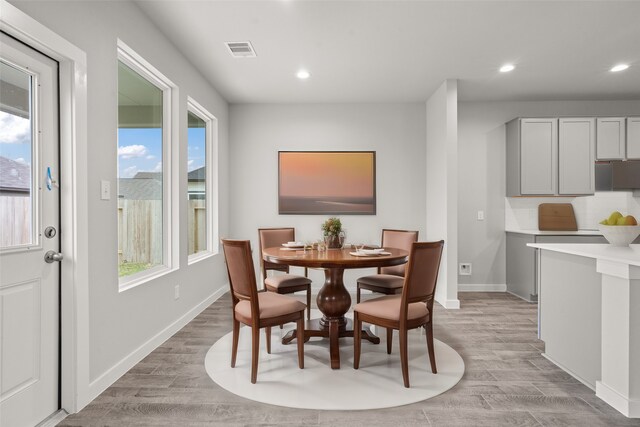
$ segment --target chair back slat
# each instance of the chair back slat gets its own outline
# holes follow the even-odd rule
[[[423,301],[432,303],[435,292],[442,253],[444,244],[443,240],[435,242],[417,242],[413,243],[407,269],[402,296],[405,311],[408,303]]]
[[[231,290],[237,299],[245,300],[249,300],[257,305],[257,290],[255,274],[251,253],[250,242],[247,240],[238,240],[224,239],[222,240],[225,257]]]
[[[262,252],[265,248],[281,246],[284,243],[291,241],[295,241],[295,228],[286,228],[264,228],[258,229],[259,233],[260,255],[260,259],[263,276],[266,278],[266,270],[279,270],[288,271],[288,266],[285,266],[264,261],[262,256]]]
[[[396,248],[411,251],[412,244],[418,240],[418,231],[417,231],[382,229],[382,236],[381,245],[384,247]],[[379,274],[386,274],[404,277],[406,272],[406,264],[387,267],[382,267],[378,269]]]

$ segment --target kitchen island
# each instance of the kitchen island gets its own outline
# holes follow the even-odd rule
[[[539,338],[545,342],[544,356],[585,384],[595,390],[597,396],[628,417],[640,418],[640,245],[617,247],[606,244],[535,244],[527,245],[540,252],[539,326]]]

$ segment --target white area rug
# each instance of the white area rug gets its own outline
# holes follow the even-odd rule
[[[359,370],[353,370],[353,341],[350,337],[340,339],[341,370],[330,369],[328,339],[313,338],[305,344],[305,369],[299,370],[297,362],[297,348],[295,340],[290,345],[281,345],[281,338],[293,325],[286,325],[284,330],[272,328],[272,354],[267,354],[263,330],[260,337],[260,357],[256,384],[250,383],[251,349],[251,338],[250,329],[241,327],[236,368],[230,368],[232,335],[231,331],[215,343],[208,352],[205,359],[205,365],[208,375],[220,386],[233,393],[248,399],[280,406],[309,409],[338,410],[360,410],[400,406],[424,400],[440,394],[457,384],[464,374],[464,362],[456,351],[441,341],[435,340],[435,350],[438,373],[432,375],[426,347],[426,337],[420,328],[409,332],[409,374],[411,389],[403,386],[397,335],[395,330],[392,355],[386,355],[385,331],[381,329],[381,343],[376,345],[363,341]],[[320,317],[319,311],[312,309],[312,317]]]

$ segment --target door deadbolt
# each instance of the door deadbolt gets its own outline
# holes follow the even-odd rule
[[[51,226],[47,226],[44,231],[44,235],[45,237],[50,239],[56,236],[57,232],[55,227]]]
[[[45,256],[44,257],[45,262],[50,263],[57,262],[61,262],[63,259],[63,255],[60,253],[51,250],[51,251],[46,252]]]

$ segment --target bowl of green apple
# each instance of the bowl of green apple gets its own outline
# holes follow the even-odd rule
[[[635,240],[640,234],[640,226],[634,216],[630,215],[623,216],[619,211],[615,211],[606,219],[605,219],[598,224],[598,228],[609,243],[614,246],[627,246]]]

